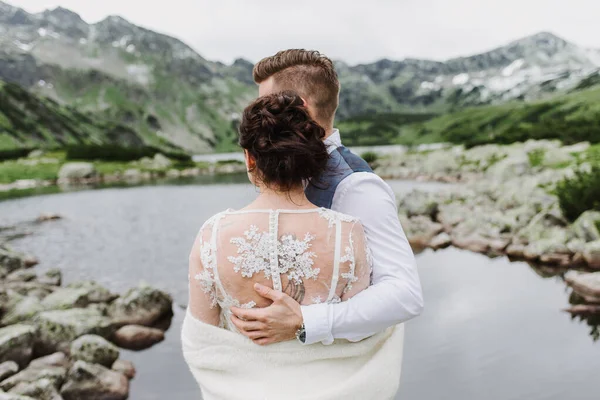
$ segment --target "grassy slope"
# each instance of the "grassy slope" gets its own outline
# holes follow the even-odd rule
[[[600,87],[594,87],[589,89],[578,91],[548,100],[532,103],[510,103],[502,105],[471,108],[438,117],[423,123],[400,127],[400,133],[395,142],[411,144],[438,141],[457,143],[473,146],[488,143],[497,143],[506,144],[529,139],[559,139],[566,143],[572,143],[583,141],[600,142]]]

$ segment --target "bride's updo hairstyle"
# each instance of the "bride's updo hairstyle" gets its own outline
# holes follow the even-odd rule
[[[329,156],[324,141],[326,131],[311,118],[302,98],[294,92],[286,91],[261,97],[254,101],[244,110],[241,124],[239,130],[239,144],[255,160],[254,179],[269,188],[281,191],[287,191],[302,185],[304,181],[309,181],[319,177],[326,167]]]

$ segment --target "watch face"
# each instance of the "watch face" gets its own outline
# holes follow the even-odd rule
[[[300,333],[299,338],[299,340],[303,343],[305,343],[306,339],[306,332],[304,330]]]

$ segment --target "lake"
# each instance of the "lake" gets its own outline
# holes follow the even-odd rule
[[[560,277],[543,278],[525,263],[511,263],[505,258],[490,259],[484,256],[451,248],[437,252],[427,251],[417,256],[427,306],[422,316],[407,324],[402,386],[397,398],[408,400],[458,399],[463,400],[544,400],[557,399],[597,400],[600,395],[600,346],[591,339],[588,325],[574,321],[561,310],[568,305],[568,292]],[[187,185],[164,184],[129,188],[111,188],[54,194],[0,202],[0,226],[33,219],[42,213],[59,213],[64,219],[43,224],[31,235],[12,242],[13,247],[35,255],[40,259],[39,271],[57,267],[62,269],[65,282],[93,279],[115,291],[121,292],[143,280],[173,294],[176,303],[174,320],[165,342],[143,352],[122,351],[123,357],[136,363],[138,374],[132,382],[131,400],[199,398],[199,392],[180,354],[179,331],[187,298],[187,260],[189,250],[199,227],[210,216],[227,208],[240,208],[257,194],[243,176],[227,177],[227,184],[211,179],[189,181]],[[439,191],[444,185],[394,181],[390,184],[399,193],[416,187]]]

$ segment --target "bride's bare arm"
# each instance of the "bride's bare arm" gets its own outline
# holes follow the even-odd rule
[[[218,326],[220,322],[220,308],[216,301],[216,291],[214,277],[211,271],[204,266],[202,259],[209,255],[208,250],[208,245],[203,236],[207,236],[201,230],[196,239],[189,255],[189,309],[193,316],[206,323]]]

